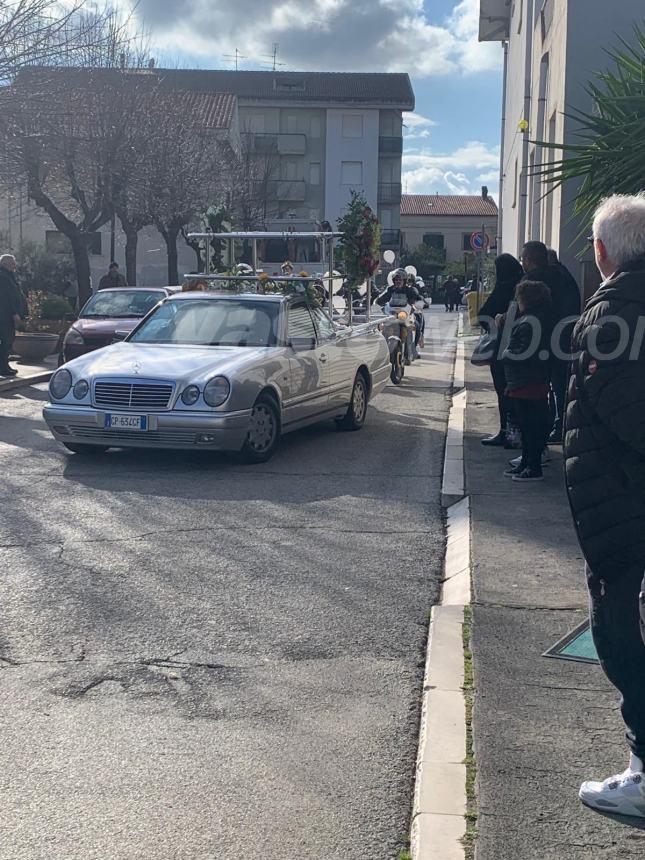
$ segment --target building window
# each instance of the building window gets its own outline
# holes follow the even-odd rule
[[[470,241],[472,233],[462,233],[462,250],[472,252],[472,247]]]
[[[514,168],[513,196],[512,205],[513,209],[517,206],[518,186],[518,160],[516,157]]]
[[[68,237],[59,231],[53,230],[46,230],[45,235],[45,242],[47,251],[54,254],[71,254],[71,245]],[[88,241],[88,251],[90,255],[98,256],[102,256],[102,235],[99,231],[89,234]]]
[[[297,116],[294,114],[287,114],[285,121],[286,129],[286,133],[297,133]]]
[[[362,185],[363,177],[363,163],[360,161],[343,161],[341,164],[341,184],[358,186]]]
[[[261,114],[250,114],[245,121],[245,128],[251,133],[265,133],[265,116]]]
[[[390,230],[392,227],[392,209],[381,209],[379,219],[381,226],[385,230]]]
[[[321,181],[321,164],[318,162],[311,162],[309,168],[309,181],[311,185],[320,185]]]
[[[299,170],[300,164],[299,160],[291,158],[283,158],[281,161],[281,179],[289,181],[297,181],[299,178]]]
[[[441,250],[445,249],[444,248],[444,238],[443,234],[433,233],[427,233],[423,235],[423,244],[429,247]]]
[[[346,138],[363,138],[363,116],[359,114],[342,115],[342,136]]]
[[[322,135],[322,123],[320,117],[312,117],[310,123],[310,138],[320,138]]]

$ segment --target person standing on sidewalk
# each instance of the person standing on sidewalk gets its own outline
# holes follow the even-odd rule
[[[98,290],[113,288],[122,288],[128,286],[126,279],[120,272],[118,263],[114,262],[111,262],[108,269],[108,273],[101,278],[99,283]]]
[[[627,770],[602,781],[583,782],[578,795],[584,804],[602,811],[645,818],[645,582],[645,393],[645,191],[637,195],[615,195],[604,200],[594,215],[593,236],[596,264],[605,280],[589,301],[574,330],[572,347],[574,355],[569,383],[564,445],[566,483],[573,518],[585,559],[590,601],[591,629],[602,669],[622,695],[622,715],[627,727],[626,737],[631,753]]]
[[[15,277],[16,261],[13,255],[5,254],[0,257],[0,376],[15,376],[19,372],[8,364],[15,337],[16,326],[20,323],[21,317],[24,313],[24,302],[22,294]]]
[[[515,296],[515,289],[523,274],[522,266],[513,255],[504,253],[498,256],[495,261],[496,280],[495,287],[479,311],[477,322],[485,332],[489,332],[499,314],[505,315]],[[497,434],[481,439],[482,446],[503,447],[507,444],[507,430],[511,422],[512,403],[506,395],[506,379],[503,363],[497,354],[491,362],[490,367],[493,384],[497,395],[500,420],[500,429]]]
[[[520,428],[522,444],[522,456],[519,464],[511,467],[503,473],[517,482],[528,483],[543,480],[542,467],[542,453],[545,447],[550,423],[548,399],[549,387],[549,347],[552,330],[552,314],[550,290],[544,283],[537,281],[521,281],[516,288],[516,297],[519,314],[514,321],[499,315],[499,324],[511,324],[508,346],[501,355],[507,383],[506,394],[512,401],[515,416]]]
[[[553,344],[550,368],[551,378],[551,386],[555,403],[555,420],[548,440],[550,444],[562,444],[562,424],[564,415],[567,384],[567,373],[571,348],[571,337],[575,321],[579,318],[581,306],[580,292],[574,279],[562,265],[549,265],[548,250],[544,243],[535,241],[525,243],[520,260],[525,272],[525,279],[544,282],[550,289],[553,312],[553,323],[558,332],[557,343]],[[566,270],[568,277],[563,274]]]

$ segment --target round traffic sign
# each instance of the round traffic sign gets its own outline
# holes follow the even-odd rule
[[[472,249],[477,252],[487,250],[490,245],[490,238],[487,234],[480,231],[476,231],[471,234],[470,243]]]

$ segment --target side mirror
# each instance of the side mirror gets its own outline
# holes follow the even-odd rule
[[[130,331],[116,330],[113,337],[113,343],[123,341],[130,333]]]
[[[289,341],[289,345],[295,353],[310,351],[315,348],[315,338],[293,338]]]
[[[78,318],[76,314],[72,313],[69,313],[65,315],[64,320],[66,322],[71,323],[75,322]]]

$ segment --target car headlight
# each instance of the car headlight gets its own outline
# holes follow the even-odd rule
[[[84,345],[84,340],[81,334],[76,329],[72,327],[68,331],[64,339],[64,344],[75,345]]]
[[[55,372],[50,381],[49,390],[53,399],[63,399],[69,392],[72,386],[72,377],[70,372],[64,368]]]
[[[222,405],[226,400],[230,393],[230,384],[226,378],[221,376],[216,376],[206,384],[203,395],[205,401],[209,406],[214,407]]]
[[[85,380],[79,380],[74,386],[73,390],[73,394],[76,399],[80,400],[84,399],[87,395],[89,391],[89,383]]]
[[[200,389],[195,385],[189,385],[182,393],[181,398],[182,402],[187,406],[191,406],[195,404],[199,398],[200,394]]]

